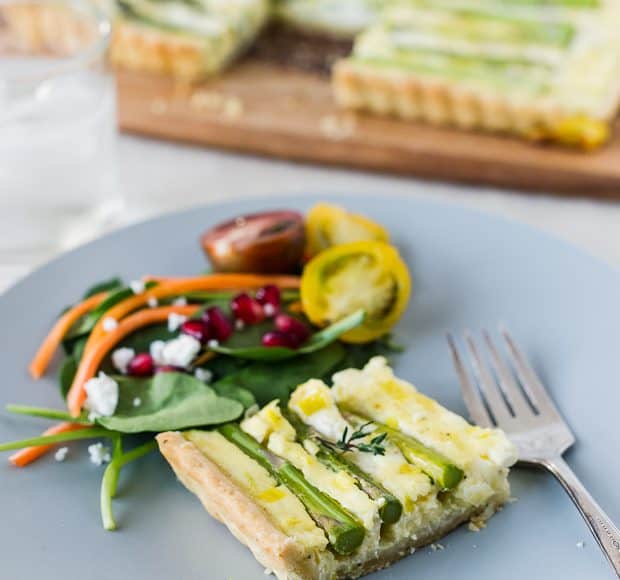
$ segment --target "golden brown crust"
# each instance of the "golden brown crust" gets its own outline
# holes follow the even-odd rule
[[[114,25],[109,54],[111,62],[115,65],[124,68],[168,75],[190,81],[199,80],[207,74],[204,51],[204,44],[197,38],[173,33],[138,25],[119,19]]]
[[[32,3],[26,3],[0,4],[0,23],[4,23],[0,40],[0,50],[5,54],[33,53],[45,55],[52,55],[71,56],[81,49],[95,42],[99,36],[96,26],[88,19],[60,4]]]
[[[193,443],[186,440],[180,432],[165,432],[157,436],[160,451],[171,465],[176,475],[189,490],[196,494],[209,513],[228,527],[238,540],[250,548],[255,557],[262,565],[276,573],[279,579],[302,580],[312,578],[318,578],[317,559],[308,554],[288,536],[275,527],[265,512],[236,486],[234,482],[216,465],[201,453]]]
[[[531,137],[548,134],[553,135],[562,123],[580,116],[573,111],[564,110],[560,105],[548,99],[521,99],[480,92],[440,79],[432,79],[414,75],[404,71],[379,69],[345,59],[337,62],[333,70],[332,81],[336,101],[343,107],[399,117],[408,120],[422,120],[438,125],[451,125],[466,129],[480,129],[510,133]],[[592,122],[606,125],[614,115],[620,86],[613,88],[613,97]]]

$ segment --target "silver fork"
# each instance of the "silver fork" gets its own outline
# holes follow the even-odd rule
[[[465,341],[467,345],[474,378],[472,382],[452,335],[447,336],[464,400],[472,419],[479,425],[485,427],[499,427],[505,431],[518,450],[519,462],[545,468],[557,478],[577,507],[617,575],[620,579],[620,531],[596,502],[563,459],[562,454],[575,443],[575,438],[568,425],[562,418],[543,385],[524,355],[508,332],[502,329],[501,333],[506,343],[509,362],[504,360],[488,332],[482,332],[488,356],[493,364],[490,368],[470,332],[465,332]]]

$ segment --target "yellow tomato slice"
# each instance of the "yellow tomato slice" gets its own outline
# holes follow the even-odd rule
[[[350,213],[340,207],[324,203],[318,203],[308,213],[306,219],[307,252],[311,257],[330,247],[341,244],[369,240],[389,242],[389,234],[381,225],[359,214]]]
[[[361,241],[332,247],[320,253],[305,266],[301,282],[301,299],[304,312],[315,325],[325,326],[333,323],[361,308],[365,310],[366,316],[363,324],[343,335],[342,340],[353,343],[369,342],[387,333],[401,317],[406,308],[411,290],[411,279],[406,265],[394,247],[384,242],[376,241]]]

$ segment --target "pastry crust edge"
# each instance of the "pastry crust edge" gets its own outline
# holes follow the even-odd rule
[[[109,57],[112,64],[125,69],[150,72],[169,75],[189,81],[200,80],[208,73],[204,57],[205,43],[198,38],[150,28],[146,26],[141,26],[119,18],[115,20],[109,49]]]
[[[332,73],[332,87],[336,102],[344,108],[397,117],[406,120],[422,120],[434,125],[445,126],[449,125],[468,130],[475,129],[516,134],[533,139],[548,139],[562,141],[561,135],[556,134],[562,123],[577,119],[587,119],[596,124],[596,128],[606,135],[599,135],[597,146],[608,138],[609,127],[620,106],[620,70],[616,86],[610,87],[609,96],[595,114],[590,115],[567,109],[549,100],[539,99],[518,99],[462,87],[444,80],[427,78],[403,71],[386,69],[380,70],[362,63],[353,62],[349,59],[342,59],[335,64]],[[575,141],[580,141],[577,134]]]

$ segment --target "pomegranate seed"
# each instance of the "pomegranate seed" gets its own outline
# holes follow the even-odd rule
[[[256,300],[252,298],[246,293],[241,293],[233,298],[231,301],[231,307],[234,317],[241,320],[247,324],[254,324],[262,321],[265,317],[263,308]]]
[[[178,372],[186,372],[184,368],[173,366],[175,365],[160,365],[155,368],[155,373]]]
[[[304,323],[294,317],[284,314],[279,314],[275,319],[275,326],[277,330],[291,337],[298,347],[308,339],[310,331]]]
[[[279,288],[276,285],[270,284],[259,289],[256,293],[256,299],[258,303],[264,306],[270,305],[274,310],[274,312],[278,310],[280,306],[281,300],[281,293]]]
[[[294,348],[296,345],[295,340],[292,336],[279,331],[271,331],[264,334],[261,340],[262,345],[266,347],[281,347]]]
[[[222,342],[226,341],[233,333],[233,327],[232,323],[225,314],[220,307],[210,307],[203,313],[202,318],[203,321],[207,327],[212,338],[215,338],[217,341]]]
[[[154,361],[150,354],[146,353],[139,353],[134,356],[128,364],[127,369],[127,374],[131,376],[144,377],[151,376],[154,371]]]
[[[190,336],[191,336],[199,341],[204,345],[210,338],[210,327],[202,320],[198,320],[192,319],[184,322],[181,326],[181,332]]]

